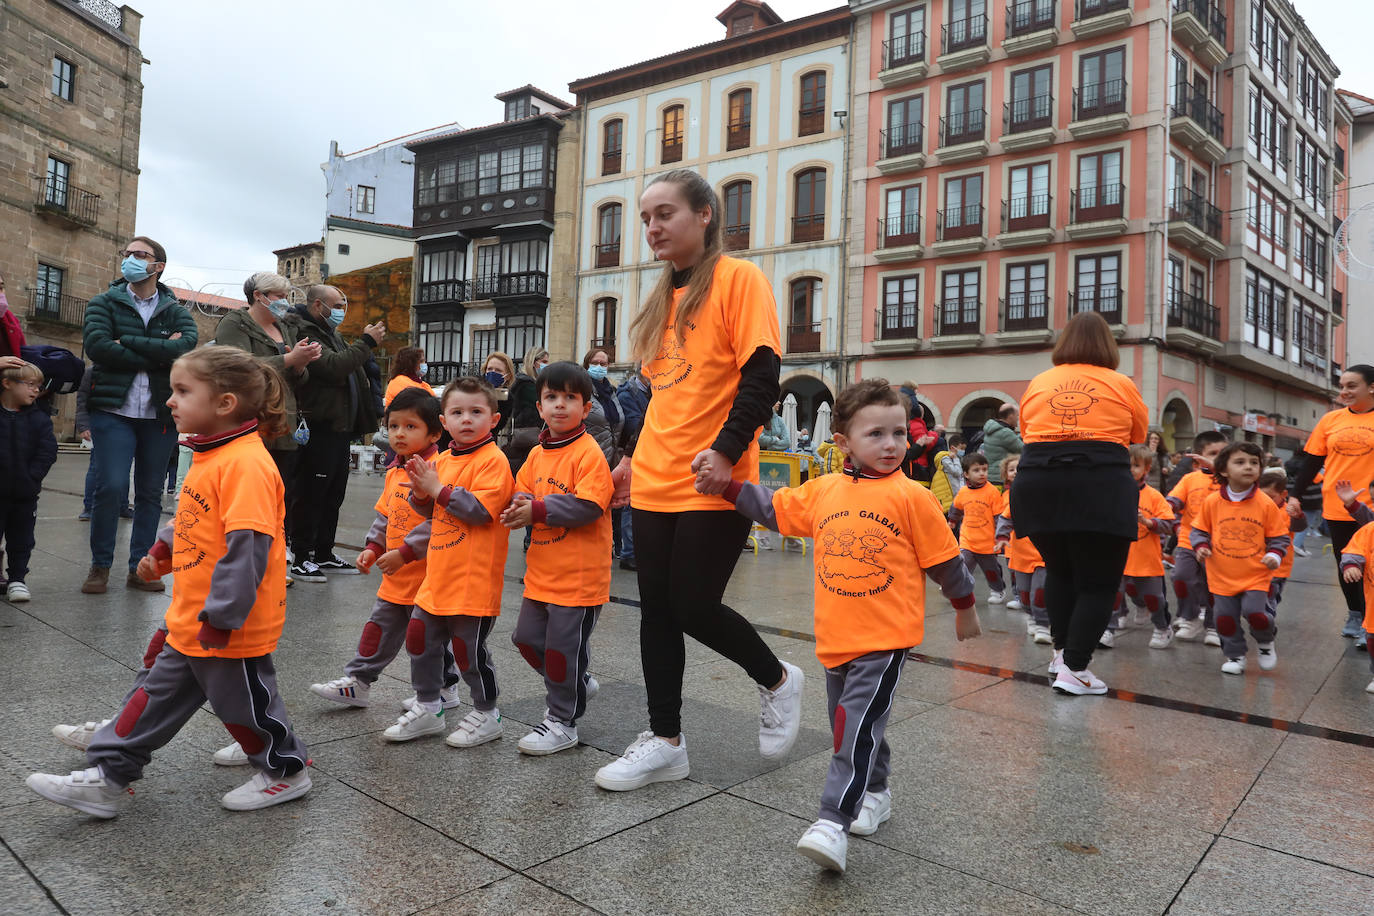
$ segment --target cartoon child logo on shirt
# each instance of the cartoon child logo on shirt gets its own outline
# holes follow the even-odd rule
[[[1060,418],[1062,434],[1075,434],[1078,430],[1079,418],[1087,414],[1098,399],[1091,394],[1092,387],[1076,380],[1060,386],[1048,401],[1052,413]]]
[[[174,536],[192,549],[196,546],[190,535],[192,530],[199,520],[198,516],[188,509],[182,509],[177,513],[174,525]]]
[[[1334,454],[1351,458],[1367,456],[1374,451],[1374,431],[1366,427],[1352,427],[1342,429],[1330,437],[1329,444],[1330,451]]]
[[[866,532],[845,528],[836,533],[826,531],[822,536],[822,554],[817,569],[822,584],[827,590],[843,596],[858,597],[876,594],[886,589],[894,579],[880,560],[880,555],[887,546],[886,536],[882,529],[875,528]]]

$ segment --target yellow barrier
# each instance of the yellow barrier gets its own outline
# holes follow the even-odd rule
[[[774,490],[801,486],[801,475],[803,463],[810,464],[810,457],[801,454],[764,450],[760,454],[760,483],[763,487]],[[797,543],[804,556],[808,548],[806,540],[800,537],[786,536],[782,538],[782,549],[785,550],[789,541]],[[762,526],[754,525],[748,541],[756,555],[759,548],[758,538],[756,532],[767,531]]]

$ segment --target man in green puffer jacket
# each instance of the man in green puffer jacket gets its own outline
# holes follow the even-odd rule
[[[1008,455],[1020,455],[1023,449],[1023,442],[1017,430],[1018,420],[1018,406],[1011,403],[1005,403],[998,409],[998,417],[986,421],[983,428],[984,437],[981,449],[989,464],[988,480],[1001,489],[1001,463]]]
[[[171,393],[169,375],[172,362],[195,347],[198,336],[193,318],[160,279],[166,265],[166,250],[147,236],[132,238],[121,253],[121,278],[87,304],[83,333],[85,355],[94,363],[88,406],[99,484],[91,515],[91,567],[81,590],[88,594],[105,593],[113,559],[119,512],[127,493],[130,470],[134,471],[135,498],[126,586],[145,591],[164,591],[162,581],[144,582],[134,571],[153,543],[160,519],[162,483],[177,436],[166,402]]]

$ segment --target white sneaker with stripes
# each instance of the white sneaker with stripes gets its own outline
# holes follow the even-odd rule
[[[256,810],[276,805],[299,797],[307,793],[312,786],[307,767],[292,776],[273,777],[260,770],[247,783],[225,794],[220,801],[225,809],[239,811]]]

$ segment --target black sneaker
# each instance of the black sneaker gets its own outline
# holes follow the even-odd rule
[[[296,580],[301,581],[319,583],[327,582],[327,578],[319,566],[311,560],[305,559],[289,565],[289,575]]]
[[[314,562],[319,569],[327,573],[340,574],[359,574],[360,572],[356,566],[332,553],[327,558],[316,558]]]

